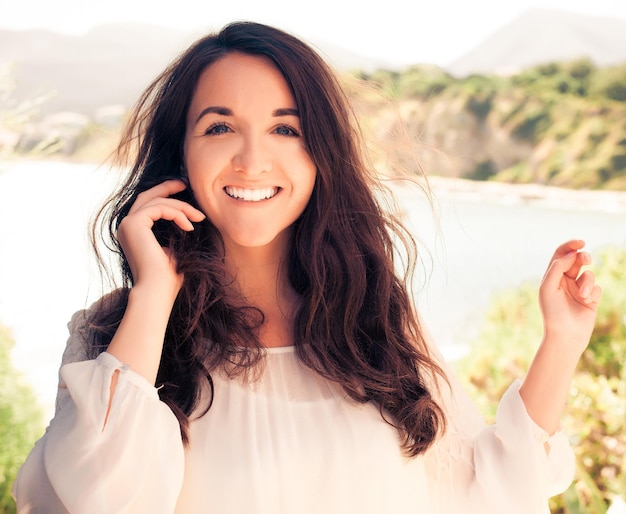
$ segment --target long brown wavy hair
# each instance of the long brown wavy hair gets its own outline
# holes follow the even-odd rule
[[[183,147],[187,112],[202,70],[233,51],[268,58],[281,71],[291,89],[300,116],[304,143],[318,171],[315,186],[308,206],[296,222],[286,263],[291,284],[302,300],[296,314],[293,333],[298,359],[321,375],[341,385],[351,399],[377,404],[383,418],[399,430],[402,448],[412,457],[425,451],[445,428],[445,415],[428,390],[429,377],[445,375],[430,355],[408,292],[408,278],[396,275],[394,241],[402,243],[410,256],[409,271],[415,264],[415,243],[399,222],[376,201],[374,190],[376,179],[365,164],[359,129],[347,99],[333,72],[318,54],[302,41],[280,30],[260,24],[239,21],[197,41],[156,78],[140,98],[127,125],[116,154],[118,164],[131,169],[128,178],[97,215],[92,234],[104,234],[120,261],[123,287],[91,313],[91,355],[105,350],[123,315],[133,278],[115,234],[138,194],[169,178],[185,178]],[[207,219],[186,233],[170,222],[160,221],[153,227],[158,241],[173,253],[184,281],[168,323],[157,381],[160,397],[178,417],[184,441],[187,445],[191,413],[205,414],[211,404],[200,405],[201,392],[207,384],[213,398],[211,371],[220,368],[233,375],[245,373],[262,360],[263,352],[257,331],[263,322],[263,313],[239,299],[233,303],[231,283],[223,265],[224,249],[219,231]],[[176,196],[198,207],[188,189]]]

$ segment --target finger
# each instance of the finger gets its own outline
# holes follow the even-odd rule
[[[578,251],[571,251],[563,256],[552,260],[542,281],[542,286],[545,288],[556,291],[560,288],[562,278],[574,265],[578,257]]]
[[[129,212],[132,213],[154,199],[159,198],[165,198],[185,190],[187,186],[183,180],[173,179],[171,180],[167,180],[147,190],[142,192],[138,195]]]
[[[573,239],[575,240],[570,240],[563,244],[558,247],[554,253],[551,260],[559,259],[563,257],[569,253],[573,251],[577,251],[581,249],[585,246],[585,242],[583,240]]]
[[[596,284],[592,287],[590,295],[584,298],[582,297],[578,297],[578,301],[583,305],[594,310],[598,308],[602,293],[601,287]]]
[[[129,213],[135,215],[140,214],[145,210],[149,210],[151,218],[155,221],[160,218],[155,218],[151,216],[158,215],[158,208],[162,207],[170,209],[176,209],[183,212],[191,221],[199,222],[205,219],[206,217],[204,213],[190,204],[184,201],[178,199],[158,197],[153,199],[149,202],[136,209],[135,212]],[[155,206],[157,209],[153,209]]]
[[[593,301],[594,297],[594,289],[596,289],[595,280],[595,275],[589,270],[584,271],[576,282],[578,289],[578,293],[582,302],[589,303]]]
[[[188,231],[195,230],[192,223],[188,216],[188,212],[189,210],[191,215],[195,214],[196,209],[188,205],[189,209],[181,208],[165,203],[159,203],[144,207],[137,215],[143,217],[146,221],[146,225],[151,228],[153,226],[154,222],[160,219],[171,221],[173,222],[182,229]]]
[[[118,228],[118,237],[126,233],[130,234],[145,229],[151,230],[157,220],[162,219],[172,221],[183,230],[190,231],[194,229],[193,225],[184,211],[165,202],[155,203],[145,206],[137,212],[124,218],[121,222]]]
[[[599,304],[602,294],[602,290],[600,286],[596,284],[593,289],[591,294],[589,304],[594,305],[595,305]]]
[[[194,221],[199,222],[205,219],[207,217],[204,213],[187,202],[181,200],[170,198],[159,198],[152,201],[152,203],[156,204],[161,203],[168,206],[181,211],[191,220]]]
[[[577,252],[576,258],[573,265],[564,274],[569,278],[575,280],[579,277],[581,270],[584,266],[591,264],[592,260],[591,255],[587,252]]]

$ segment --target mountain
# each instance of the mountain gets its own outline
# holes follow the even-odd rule
[[[42,30],[20,31],[0,31],[0,62],[12,63],[16,82],[15,96],[20,100],[52,95],[42,106],[42,112],[70,110],[89,115],[100,106],[110,104],[132,104],[140,92],[148,83],[190,39],[189,35],[178,31],[144,25],[125,24],[100,26],[81,36],[66,35]]]
[[[134,24],[106,24],[94,28],[83,35],[66,35],[43,30],[18,31],[0,30],[0,63],[12,63],[17,84],[14,96],[19,100],[33,99],[42,96],[48,97],[41,107],[42,113],[70,110],[91,116],[99,106],[119,104],[130,107],[150,81],[181,51],[200,35],[157,26]],[[313,45],[338,69],[373,69],[383,64],[322,42]]]
[[[626,62],[626,19],[603,18],[562,11],[539,9],[533,9],[526,12],[489,36],[475,48],[448,66],[447,70],[452,74],[459,77],[474,74],[510,74],[535,65],[550,62],[572,60],[583,57],[589,57],[597,66],[606,66]]]
[[[162,27],[138,24],[108,24],[99,26],[80,36],[65,35],[43,30],[18,31],[0,30],[0,63],[13,63],[17,86],[14,96],[19,100],[48,97],[41,107],[42,114],[70,110],[92,117],[97,109],[104,105],[131,106],[144,88],[174,57],[199,35]],[[569,60],[588,55],[599,67],[626,61],[626,20],[599,18],[566,12],[543,10],[531,10],[495,32],[476,48],[450,65],[446,70],[457,77],[475,73],[510,73],[542,62]],[[320,40],[311,42],[334,67],[339,69],[372,71],[377,68],[394,69],[386,63],[347,51]]]

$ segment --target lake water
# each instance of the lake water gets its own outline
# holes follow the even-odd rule
[[[444,353],[453,358],[464,351],[480,326],[481,316],[494,293],[527,281],[539,282],[555,246],[571,238],[585,239],[592,254],[609,245],[626,246],[626,194],[576,193],[470,184],[460,181],[433,181],[431,185],[436,198],[432,207],[418,188],[402,185],[394,188],[407,224],[422,244],[417,305]],[[12,329],[16,342],[13,352],[14,362],[35,389],[47,414],[51,413],[56,392],[57,372],[67,335],[66,323],[74,312],[88,305],[100,295],[100,280],[89,249],[87,233],[88,220],[118,178],[110,172],[87,165],[78,165],[56,162],[26,162],[22,163],[0,163],[0,322]]]

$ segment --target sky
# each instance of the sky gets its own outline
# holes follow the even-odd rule
[[[472,0],[431,0],[427,2],[412,0],[318,0],[308,2],[276,0],[226,0],[218,1],[178,0],[167,2],[151,0],[24,0],[18,1],[0,0],[1,4],[11,2],[1,8],[0,28],[16,29],[45,28],[61,32],[79,34],[98,24],[112,22],[139,22],[165,26],[201,33],[217,29],[227,22],[245,19],[271,24],[291,32],[310,41],[329,43],[364,56],[400,65],[428,62],[444,66],[465,54],[492,33],[528,9],[537,8],[564,10],[598,16],[626,19],[626,2],[622,0]]]

